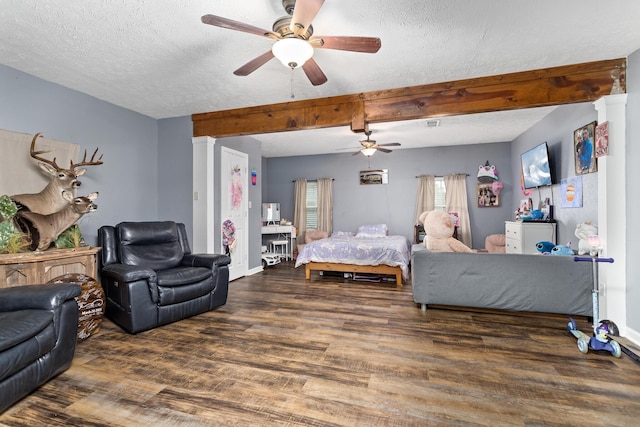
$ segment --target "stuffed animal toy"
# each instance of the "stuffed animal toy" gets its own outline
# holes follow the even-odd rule
[[[598,235],[598,229],[596,225],[591,224],[591,222],[584,222],[576,226],[575,235],[579,240],[578,245],[578,254],[581,255],[587,254],[590,252],[591,246],[588,241],[588,235]]]
[[[422,213],[419,218],[424,225],[425,234],[424,243],[427,249],[434,252],[474,252],[469,247],[453,237],[454,227],[452,219],[448,213],[440,210],[428,211]]]
[[[566,245],[558,245],[553,248],[550,252],[549,254],[552,255],[565,256],[569,255],[573,257],[574,253],[570,246],[570,242]]]
[[[553,242],[547,241],[541,241],[536,244],[536,248],[540,253],[545,254],[549,254],[554,247],[556,246]]]

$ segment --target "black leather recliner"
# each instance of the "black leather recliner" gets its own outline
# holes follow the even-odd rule
[[[80,294],[82,288],[76,284],[40,284],[4,288],[0,288],[0,413],[50,379],[69,368],[75,353],[78,323],[78,305],[74,298]]]
[[[208,311],[225,304],[227,300],[230,256],[220,254],[191,254],[184,224],[170,221],[149,222],[123,222],[115,226],[101,226],[98,231],[98,243],[102,248],[99,258],[99,268],[101,283],[106,295],[106,316],[130,333],[136,333],[173,322]]]

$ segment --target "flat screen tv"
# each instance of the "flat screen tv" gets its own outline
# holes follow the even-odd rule
[[[549,160],[548,147],[546,142],[545,142],[521,154],[521,163],[524,180],[524,188],[528,189],[543,186],[548,186],[552,184],[552,180]]]

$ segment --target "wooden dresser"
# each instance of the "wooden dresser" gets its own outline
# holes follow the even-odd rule
[[[88,246],[73,249],[51,249],[46,251],[11,254],[0,254],[0,288],[34,284],[44,284],[61,275],[72,273],[80,273],[95,279],[97,272],[96,255],[101,248]]]

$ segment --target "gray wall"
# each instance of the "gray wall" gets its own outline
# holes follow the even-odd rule
[[[560,185],[561,179],[575,176],[575,163],[573,149],[573,131],[597,119],[597,113],[592,103],[577,104],[560,106],[553,111],[540,122],[514,140],[511,145],[511,164],[513,173],[511,181],[519,184],[515,187],[513,209],[517,207],[519,200],[526,197],[522,195],[519,183],[520,179],[520,154],[543,142],[547,142],[549,147],[550,163],[554,185],[537,190],[533,190],[531,197],[535,208],[542,198],[550,197],[554,206],[554,216],[557,221],[557,244],[565,244],[570,241],[573,248],[578,249],[578,240],[574,233],[577,224],[587,221],[597,224],[598,218],[597,194],[598,190],[598,174],[594,173],[582,175],[583,181],[583,208],[561,208],[560,203]]]
[[[389,233],[403,235],[413,240],[414,215],[418,182],[416,176],[423,174],[443,175],[454,173],[467,173],[468,199],[474,248],[483,248],[486,235],[504,232],[504,220],[511,216],[513,185],[509,181],[512,174],[509,142],[488,144],[416,149],[399,149],[390,154],[376,153],[370,160],[362,156],[354,156],[349,153],[266,159],[264,201],[281,203],[281,216],[293,220],[294,202],[294,180],[300,178],[315,179],[325,177],[334,178],[334,230],[347,231],[356,231],[359,225],[370,223],[385,223],[389,225]],[[478,208],[474,197],[478,170],[487,160],[497,168],[501,179],[505,179],[500,208]],[[359,185],[359,170],[389,169],[389,185]]]
[[[193,233],[192,194],[193,183],[192,146],[192,122],[190,116],[158,120],[158,220],[169,220],[185,223],[189,237]]]
[[[156,219],[158,215],[158,125],[156,120],[24,73],[0,64],[0,128],[12,131],[30,134],[41,132],[48,138],[79,144],[82,151],[87,150],[90,156],[97,146],[103,154],[104,165],[88,167],[78,194],[83,195],[96,191],[100,193],[97,200],[98,210],[82,218],[79,223],[87,244],[96,245],[97,228],[105,224],[114,224],[124,220]]]
[[[627,184],[627,210],[626,214],[627,244],[627,294],[626,299],[627,321],[628,326],[636,332],[640,332],[640,287],[640,264],[636,261],[640,259],[640,247],[637,243],[640,239],[640,223],[637,219],[638,212],[640,212],[640,200],[637,183],[640,182],[640,139],[640,87],[640,51],[637,51],[628,58],[627,77],[627,89],[628,97],[627,101],[626,120],[627,131],[626,138],[627,160],[626,164]]]

